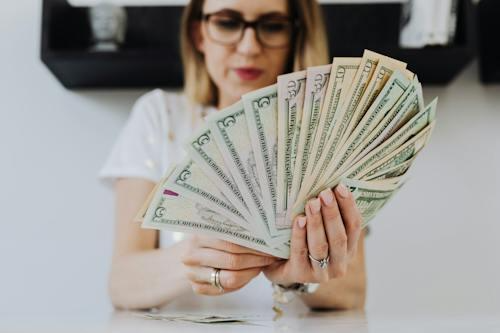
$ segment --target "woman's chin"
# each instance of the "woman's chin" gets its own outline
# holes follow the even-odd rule
[[[235,84],[230,87],[234,90],[234,87],[238,87],[238,90],[241,91],[250,92],[255,90],[261,88],[274,84],[276,80],[276,78],[273,80],[269,80],[269,78],[261,77],[258,78],[253,80],[245,80],[240,78],[236,76],[235,80],[231,80]]]
[[[248,82],[244,84],[240,84],[237,91],[239,91],[241,95],[252,92],[256,90],[270,85],[274,83],[268,83],[261,81],[259,82],[251,82],[253,83]]]

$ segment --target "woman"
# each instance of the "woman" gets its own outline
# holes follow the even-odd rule
[[[299,295],[311,308],[354,308],[363,306],[365,297],[365,279],[363,233],[360,228],[361,216],[352,197],[344,186],[326,190],[307,204],[305,216],[299,216],[293,225],[290,259],[285,261],[235,244],[207,237],[193,236],[179,240],[171,233],[140,229],[140,225],[130,222],[149,193],[171,163],[177,161],[182,153],[181,145],[206,115],[228,106],[239,100],[242,94],[275,83],[277,75],[311,66],[328,63],[326,38],[318,6],[314,0],[194,0],[186,7],[182,25],[182,54],[184,63],[185,87],[183,95],[156,90],[141,97],[135,105],[131,116],[100,175],[104,178],[113,180],[116,197],[116,237],[110,277],[110,292],[113,305],[117,308],[137,309],[154,307],[187,300],[191,303],[210,302],[215,299],[229,306],[234,302],[248,302],[252,297],[257,304],[270,293],[271,281],[282,290],[301,283],[320,283],[318,291]],[[222,289],[210,283],[213,272],[218,270]],[[269,288],[269,293],[255,292],[255,288]],[[200,295],[219,295],[210,300]],[[262,271],[264,276],[255,279]]]

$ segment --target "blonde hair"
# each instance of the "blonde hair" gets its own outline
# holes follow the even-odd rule
[[[289,10],[292,16],[298,20],[299,28],[296,34],[286,72],[299,71],[311,66],[321,65],[329,63],[328,46],[324,24],[321,10],[316,0],[288,0]],[[194,44],[191,31],[194,22],[201,20],[204,0],[191,0],[183,12],[180,41],[184,73],[184,92],[190,102],[199,104],[217,106],[217,88],[208,73],[202,53],[197,50]]]

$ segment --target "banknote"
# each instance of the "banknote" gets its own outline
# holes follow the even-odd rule
[[[244,95],[242,97],[250,141],[254,154],[255,165],[260,186],[260,190],[262,197],[262,203],[265,209],[268,223],[267,224],[270,236],[277,236],[285,231],[275,224],[276,208],[276,181],[277,159],[277,85],[273,85],[252,92]]]
[[[303,112],[302,113],[302,121],[297,148],[297,155],[295,160],[294,173],[292,180],[292,187],[290,193],[290,200],[294,202],[301,186],[307,168],[314,139],[318,130],[320,114],[329,80],[332,65],[324,65],[307,68],[306,83]]]
[[[250,138],[247,120],[242,102],[239,102],[207,118],[208,126],[211,130],[218,147],[222,154],[226,165],[229,169],[238,187],[241,191],[246,200],[248,206],[256,223],[256,227],[259,228],[267,241],[274,245],[281,245],[285,236],[273,237],[271,230],[273,221],[273,215],[269,216],[266,208],[270,205],[263,202],[262,188],[259,179],[255,156]]]
[[[434,122],[431,122],[417,134],[400,146],[388,144],[379,146],[379,147],[368,154],[357,163],[350,167],[345,173],[348,178],[361,178],[368,174],[372,168],[376,168],[380,163],[389,163],[391,154],[393,152],[407,151],[406,153],[408,157],[412,157],[414,153],[419,151],[424,146],[428,139],[434,126]],[[393,163],[398,163],[402,157],[395,155]],[[388,158],[387,162],[384,158]],[[396,140],[392,141],[396,143]]]
[[[416,157],[416,153],[414,151],[411,157],[401,162],[395,158],[389,158],[388,160],[390,163],[384,165],[376,171],[369,174],[362,178],[361,180],[377,180],[395,177],[401,176],[401,175],[405,174],[412,165]]]
[[[312,148],[309,158],[313,160],[308,161],[305,175],[301,177],[312,174],[312,170],[320,158],[327,142],[333,132],[334,125],[335,125],[337,110],[343,103],[352,82],[360,64],[361,58],[348,58],[336,57],[333,61],[331,69],[330,77],[325,95],[325,98],[321,109],[319,122],[315,137],[313,141]]]
[[[322,179],[329,178],[336,167],[335,163],[343,163],[343,161],[338,161],[343,156],[334,156],[339,154],[340,147],[347,141],[360,121],[368,111],[368,118],[364,118],[371,122],[359,129],[365,131],[373,121],[375,117],[368,109],[372,106],[373,102],[378,98],[378,106],[369,110],[376,110],[381,115],[380,107],[385,106],[387,110],[387,96],[379,93],[384,89],[385,94],[391,94],[392,101],[394,102],[394,95],[399,91],[393,87],[408,86],[408,72],[400,70],[406,69],[406,64],[370,51],[366,51],[362,60],[365,64],[364,70],[359,69],[347,97],[348,99],[342,107],[339,113],[338,128],[334,129],[335,135],[327,144],[329,149],[318,162],[314,169],[307,184],[308,189],[315,189]],[[357,134],[357,139],[363,138],[363,135]],[[337,157],[337,161],[332,164],[331,160]],[[390,80],[389,84],[385,83]]]
[[[408,122],[411,118],[424,109],[424,103],[422,97],[422,90],[421,85],[415,76],[415,79],[398,101],[396,105],[389,111],[379,123],[353,152],[352,154],[358,159],[364,156],[368,152],[377,146],[383,141],[389,137],[402,126]]]
[[[357,206],[362,216],[362,227],[365,227],[373,218],[385,205],[391,198],[405,183],[394,183],[396,184],[388,183],[376,183],[368,181],[355,180],[351,179],[344,179],[340,182],[345,185],[353,194]]]
[[[434,99],[423,111],[416,114],[413,118],[390,137],[375,149],[369,153],[357,163],[349,168],[353,172],[346,172],[350,175],[354,176],[359,171],[363,170],[365,166],[370,164],[377,160],[379,160],[387,155],[399,147],[409,139],[424,131],[430,131],[433,127],[429,125],[434,122],[437,104],[437,99]],[[341,174],[347,167],[338,171],[337,174]]]
[[[388,172],[394,167],[414,157],[417,153],[421,151],[428,141],[431,135],[434,126],[434,122],[431,122],[428,126],[415,136],[413,137],[383,158],[377,160],[376,158],[370,162],[366,168],[359,167],[357,168],[353,167],[349,172],[350,172],[349,176],[361,179],[366,178],[370,178],[377,174],[380,178],[381,174]]]
[[[278,93],[277,156],[276,189],[277,194],[276,203],[276,227],[280,229],[288,225],[285,219],[286,210],[290,205],[289,197],[291,189],[294,170],[294,165],[291,160],[291,154],[293,134],[295,130],[295,124],[297,120],[297,114],[302,112],[306,82],[306,71],[300,71],[278,76],[277,81],[278,89]]]
[[[176,168],[169,177],[165,180],[165,184],[172,190],[186,198],[198,202],[220,214],[242,227],[257,234],[259,230],[252,230],[252,226],[249,221],[245,220],[244,216],[234,207],[224,195],[203,172],[193,160],[189,158],[185,158],[182,162],[178,164]]]
[[[404,146],[404,142],[417,142],[417,146],[423,147],[426,143],[433,127],[437,102],[436,98],[426,107],[425,111],[416,114],[413,118],[379,146],[367,154],[361,159],[355,163],[350,165],[346,165],[342,168],[322,185],[312,190],[309,196],[313,197],[318,195],[323,189],[337,185],[340,178],[361,179],[370,168],[392,152],[400,147]],[[296,202],[290,213],[290,219],[304,211],[305,200],[301,200]]]
[[[378,54],[369,51],[365,51],[361,60],[360,65],[346,95],[344,102],[335,113],[333,122],[332,133],[326,145],[328,147],[316,165],[312,166],[312,172],[306,175],[301,189],[296,197],[296,201],[303,201],[308,195],[311,189],[317,185],[318,179],[323,173],[337,148],[352,117],[356,108],[360,101],[377,65],[380,58]]]
[[[221,313],[217,314],[213,313],[200,313],[162,312],[158,313],[146,312],[148,313],[140,312],[136,312],[135,315],[142,318],[153,320],[185,322],[193,323],[206,324],[240,323],[247,323],[261,321],[270,319],[255,314],[231,313],[232,314]]]
[[[148,195],[145,200],[138,212],[136,214],[134,218],[134,222],[138,222],[142,223],[143,222],[147,212],[157,192],[160,191],[160,186],[168,179],[175,169],[175,165],[170,165],[167,171],[160,181],[156,183],[154,187]]]
[[[284,258],[288,257],[289,253],[285,247],[281,249],[268,245],[265,240],[259,237],[220,214],[199,203],[188,199],[176,192],[171,190],[167,184],[162,184],[156,193],[146,213],[141,227],[146,228],[173,231],[194,234],[201,234],[232,242],[236,244]]]
[[[205,127],[203,127],[195,132],[191,138],[186,141],[185,148],[189,157],[202,169],[205,175],[209,178],[240,213],[244,216],[247,221],[252,221],[253,217],[250,213],[244,198],[225,162],[223,157],[213,137],[211,130]]]
[[[338,150],[332,161],[329,161],[328,166],[324,169],[323,174],[318,177],[320,182],[327,180],[340,168],[346,163],[356,158],[359,153],[356,148],[362,144],[387,113],[392,109],[408,87],[410,82],[400,71],[396,70],[392,75],[360,121],[356,127],[352,129],[350,133]],[[311,187],[317,186],[312,184]]]

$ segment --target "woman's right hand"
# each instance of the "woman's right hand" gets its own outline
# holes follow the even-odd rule
[[[221,295],[221,290],[210,283],[211,275],[215,268],[220,269],[220,284],[224,289],[224,293],[236,291],[244,286],[260,273],[262,269],[275,262],[280,259],[273,256],[229,242],[205,236],[195,235],[187,239],[184,253],[181,259],[186,268],[186,273],[194,292],[198,294],[207,295]]]

